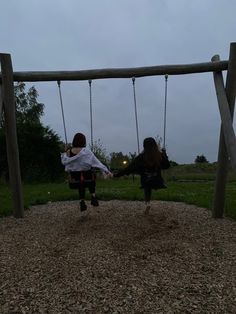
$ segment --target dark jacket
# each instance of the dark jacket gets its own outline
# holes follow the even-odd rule
[[[167,156],[165,151],[163,149],[162,153],[162,157],[160,165],[161,166],[157,169],[149,168],[145,167],[144,160],[144,153],[139,154],[126,168],[121,170],[114,174],[114,177],[119,177],[124,175],[135,174],[139,174],[140,176],[141,182],[141,186],[142,188],[149,187],[153,189],[157,189],[166,188],[165,184],[164,186],[164,181],[161,174],[161,170],[163,169],[167,169],[170,167],[170,163]]]

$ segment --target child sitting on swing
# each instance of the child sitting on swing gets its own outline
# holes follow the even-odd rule
[[[153,190],[165,188],[164,181],[161,174],[161,169],[167,169],[171,166],[164,148],[160,151],[159,147],[154,138],[149,137],[144,139],[143,144],[144,151],[138,155],[126,168],[119,171],[113,174],[114,177],[118,177],[130,174],[135,173],[140,175],[141,183],[141,187],[144,191],[144,198],[146,206],[145,214],[148,214],[150,210],[150,203],[152,191]]]
[[[93,169],[96,168],[100,169],[104,175],[112,176],[112,174],[105,165],[102,164],[96,157],[90,149],[86,148],[86,138],[84,134],[80,133],[75,133],[72,143],[72,148],[66,150],[66,152],[61,154],[61,162],[65,167],[65,171],[69,173],[69,184],[70,188],[74,189],[78,189],[80,202],[80,210],[84,212],[87,208],[85,201],[85,194],[87,187],[91,195],[91,205],[96,206],[100,206],[96,196],[95,191],[96,187],[95,174]]]

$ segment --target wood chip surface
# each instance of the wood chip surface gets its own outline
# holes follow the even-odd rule
[[[144,206],[143,202],[121,201],[112,201],[100,202],[100,206],[94,208],[88,203],[88,211],[82,215],[76,201],[52,203],[33,207],[25,213],[25,219],[16,219],[9,217],[0,219],[0,314],[51,313],[115,313],[221,313],[236,314],[236,222],[227,218],[216,220],[211,218],[211,212],[205,209],[180,203],[153,201],[150,215],[144,215]]]

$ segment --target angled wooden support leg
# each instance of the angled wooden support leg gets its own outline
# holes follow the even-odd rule
[[[23,198],[21,180],[18,145],[17,140],[16,124],[15,107],[13,76],[11,57],[9,54],[0,54],[1,69],[2,75],[2,100],[4,112],[5,120],[6,133],[7,153],[9,172],[10,183],[12,191],[13,199],[13,211],[15,218],[22,218],[24,213]]]
[[[236,175],[236,139],[232,121],[232,118],[227,98],[225,89],[224,87],[223,76],[221,72],[215,72],[214,75],[214,79],[217,97],[222,124],[221,124],[223,132],[225,145],[226,145],[227,156],[229,156],[229,159],[232,167]]]
[[[2,91],[2,86],[0,82],[0,119],[1,119],[3,111],[3,106]]]
[[[215,218],[221,218],[224,216],[225,198],[225,193],[229,160],[225,141],[225,137],[223,131],[223,127],[221,123],[220,138],[219,142],[218,159],[218,166],[216,176],[215,188],[215,192],[213,201],[212,216]],[[234,107],[236,91],[236,43],[231,43],[227,75],[226,82],[226,86],[225,90],[230,112],[231,118],[231,123],[232,125],[234,111]],[[216,56],[212,58],[212,61],[218,61],[220,57]]]

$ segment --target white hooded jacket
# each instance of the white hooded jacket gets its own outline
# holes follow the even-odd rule
[[[80,152],[74,156],[70,157],[68,157],[66,153],[62,153],[61,156],[61,161],[64,166],[65,166],[65,170],[66,172],[77,171],[87,171],[91,169],[92,168],[97,168],[101,170],[102,172],[107,174],[110,173],[110,172],[106,166],[102,164],[90,150],[86,148],[82,148]]]

